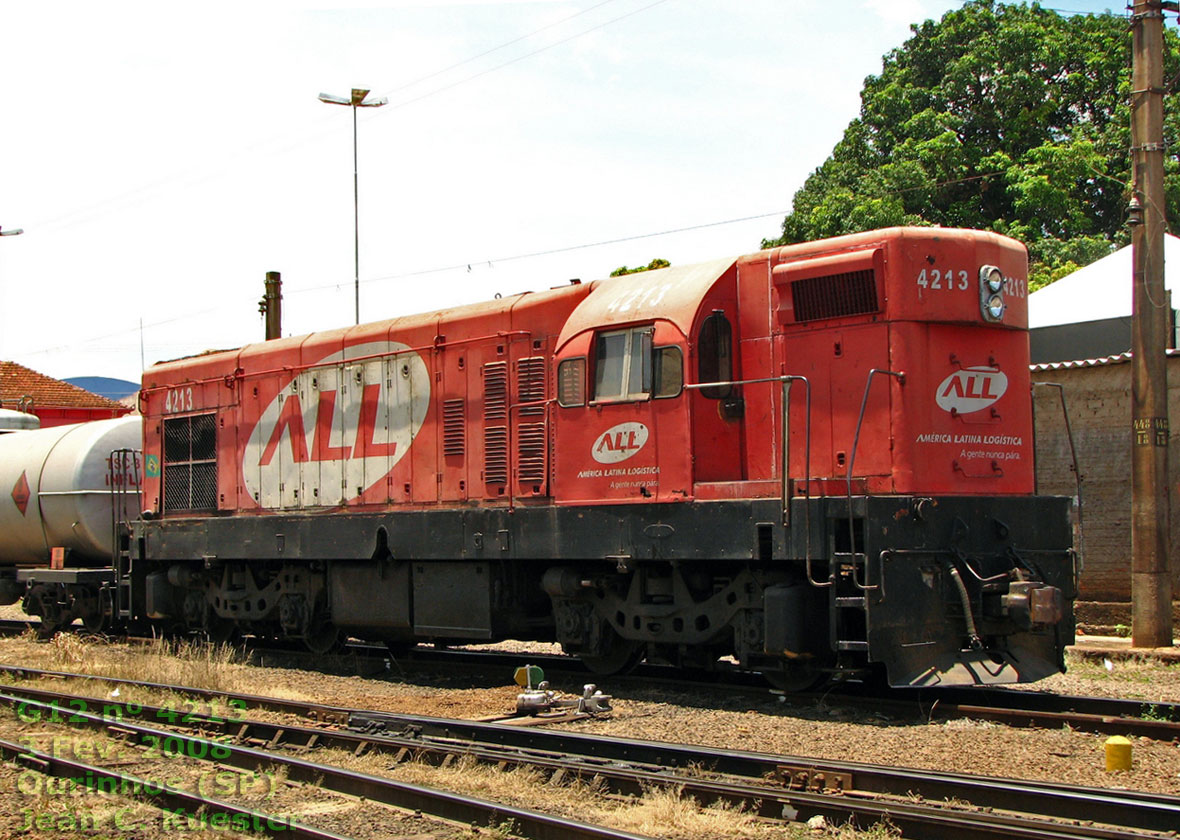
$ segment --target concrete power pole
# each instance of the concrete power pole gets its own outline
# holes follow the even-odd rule
[[[1133,48],[1133,76],[1131,100],[1133,187],[1130,214],[1133,259],[1132,392],[1132,642],[1135,647],[1172,646],[1172,589],[1168,555],[1169,539],[1168,462],[1169,427],[1166,358],[1168,315],[1164,283],[1164,238],[1165,228],[1162,49],[1164,7],[1177,5],[1154,0],[1135,0],[1132,12]]]

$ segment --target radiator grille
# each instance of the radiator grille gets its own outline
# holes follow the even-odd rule
[[[791,290],[795,322],[802,322],[870,313],[879,311],[874,270],[868,269],[795,280],[791,284]]]
[[[164,420],[164,481],[163,506],[166,511],[204,511],[215,510],[217,506],[216,417],[213,413]]]

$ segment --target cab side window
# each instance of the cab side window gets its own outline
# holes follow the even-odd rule
[[[654,354],[654,370],[653,399],[676,397],[681,393],[683,388],[683,355],[681,350],[678,346],[655,347]]]
[[[594,401],[619,401],[645,399],[651,396],[653,375],[652,356],[652,337],[654,330],[649,326],[602,333],[597,338],[596,355]]]
[[[589,398],[590,404],[672,398],[681,395],[684,385],[684,353],[677,345],[653,346],[654,326],[647,325],[598,333],[592,346],[593,369],[588,378],[586,357],[577,357],[563,360],[558,367],[558,404],[564,408],[586,405],[585,384],[589,378],[593,380]]]

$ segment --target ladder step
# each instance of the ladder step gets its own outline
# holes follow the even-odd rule
[[[868,651],[869,645],[867,641],[842,640],[837,642],[837,649],[841,651]]]
[[[835,599],[835,604],[837,608],[847,608],[866,609],[867,605],[867,599],[863,596],[837,596]]]

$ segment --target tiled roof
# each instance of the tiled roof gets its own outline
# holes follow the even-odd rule
[[[107,408],[118,409],[122,407],[119,403],[72,385],[37,372],[11,361],[0,361],[0,398],[5,404],[14,403],[26,396],[32,396],[34,407]]]

